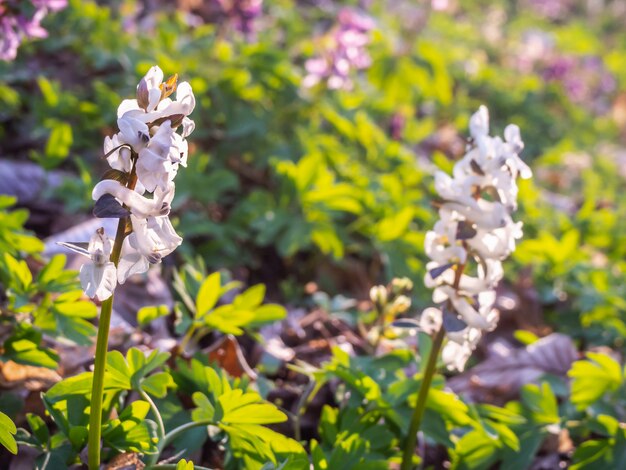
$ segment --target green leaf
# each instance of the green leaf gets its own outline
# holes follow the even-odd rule
[[[519,435],[519,450],[514,450],[509,447],[502,450],[502,464],[501,468],[505,468],[508,470],[528,470],[547,433],[539,431],[532,427],[529,431],[524,432]]]
[[[47,447],[49,443],[50,434],[48,429],[44,421],[40,417],[36,415],[31,413],[27,413],[26,418],[33,435],[42,445]]]
[[[11,286],[19,292],[24,293],[28,291],[33,279],[32,274],[25,261],[19,259],[19,261],[8,253],[4,253],[4,260],[7,267],[9,276],[17,282],[12,282]]]
[[[216,329],[226,334],[240,335],[244,333],[241,327],[248,325],[254,318],[254,312],[247,310],[238,310],[231,304],[226,304],[216,308],[204,317],[204,321],[206,325],[214,329]]]
[[[58,106],[59,102],[58,90],[56,84],[50,82],[47,78],[41,75],[37,77],[37,82],[46,104],[49,108],[54,108]]]
[[[431,388],[428,393],[426,407],[436,412],[448,421],[459,426],[464,426],[470,424],[472,420],[468,414],[468,406],[460,400],[454,393]]]
[[[524,345],[528,345],[532,344],[540,339],[537,335],[532,332],[525,330],[515,330],[514,335],[515,339]]]
[[[196,300],[196,318],[200,318],[208,313],[216,304],[221,294],[221,276],[219,271],[208,276],[201,285]]]
[[[0,412],[0,444],[2,445],[13,454],[17,454],[17,444],[14,437],[17,431],[16,427],[12,420],[4,413]]]
[[[308,468],[308,460],[305,451],[299,443],[266,427],[254,424],[227,425],[222,423],[220,427],[228,434],[228,444],[234,456],[243,460],[244,468],[261,468],[263,464],[270,462],[276,465],[279,459],[293,461],[293,464],[283,467],[286,469],[303,470]]]
[[[379,240],[384,241],[389,241],[397,239],[407,231],[414,215],[414,211],[412,207],[406,207],[400,211],[380,221],[377,225],[376,230]]]
[[[200,392],[196,392],[192,395],[192,399],[196,407],[192,412],[192,419],[197,422],[204,421],[212,421],[214,417],[215,413],[215,409],[213,405],[209,399],[204,393]]]
[[[599,440],[591,440],[584,442],[578,446],[574,453],[573,458],[574,464],[570,466],[570,470],[593,470],[599,468],[609,468],[604,465],[599,463],[599,461],[603,461],[610,456],[612,446],[608,439],[601,439]]]
[[[528,407],[532,414],[533,421],[538,423],[547,425],[560,423],[560,419],[558,411],[558,404],[555,396],[550,386],[547,382],[543,382],[540,387],[533,384],[529,384],[523,387],[521,391],[522,402]]]
[[[269,424],[283,422],[287,420],[287,416],[274,405],[263,401],[261,397],[257,393],[251,392],[244,393],[242,389],[235,389],[218,397],[216,415],[216,419],[223,423],[234,424]]]
[[[167,389],[175,386],[172,376],[167,372],[157,372],[142,379],[140,386],[146,393],[159,398],[164,398],[167,394]]]
[[[73,426],[69,429],[69,433],[68,437],[71,443],[74,450],[78,452],[87,444],[88,438],[88,430],[87,426]]]
[[[261,326],[265,324],[281,320],[287,317],[287,310],[283,306],[276,304],[266,304],[257,308],[254,312],[254,319],[246,326],[250,327],[254,327]]]
[[[152,372],[163,365],[169,358],[171,354],[154,350],[147,357],[140,349],[132,348],[127,351],[126,359],[119,351],[110,351],[107,355],[107,365],[105,387],[111,390],[142,390],[150,394],[161,398],[165,396],[168,388],[174,385],[171,375],[167,372],[160,372],[149,376]]]
[[[454,452],[452,469],[464,468],[479,469],[485,469],[490,467],[497,459],[500,446],[498,440],[490,437],[484,432],[477,430],[472,430],[464,435],[457,443]]]
[[[241,294],[237,295],[233,301],[233,305],[236,309],[245,310],[253,310],[257,308],[262,302],[265,296],[266,289],[264,284],[259,284],[249,288]]]
[[[40,163],[47,169],[52,168],[57,165],[69,155],[70,149],[73,142],[72,126],[67,122],[53,121],[52,124],[51,132],[45,147],[45,159],[40,159]]]
[[[66,260],[65,255],[59,254],[52,257],[39,273],[37,280],[40,285],[45,285],[53,283],[55,279],[62,275],[65,266]]]
[[[69,396],[74,395],[82,395],[87,396],[91,394],[91,391],[93,372],[85,372],[74,376],[66,378],[52,386],[45,394],[46,399],[49,403],[53,404],[65,399]]]
[[[44,348],[41,345],[42,337],[41,333],[31,328],[18,330],[8,339],[3,343],[4,351],[0,358],[1,360],[12,360],[18,363],[43,367],[54,369],[58,366],[59,357],[53,350]]]
[[[587,352],[588,360],[575,361],[567,376],[572,377],[571,394],[571,400],[578,410],[583,410],[597,401],[606,393],[616,391],[621,385],[623,381],[622,371],[619,363],[607,355],[599,353]]]
[[[179,358],[176,361],[176,368],[172,373],[179,390],[191,395],[195,392],[210,393],[215,396],[221,395],[226,388],[225,387],[228,383],[224,376],[225,372],[220,369],[215,370],[213,367],[209,366],[193,357],[189,363]]]
[[[479,404],[475,406],[478,409],[481,416],[488,418],[492,420],[496,420],[502,423],[514,425],[515,424],[523,424],[527,421],[524,417],[510,410],[492,405],[488,404]]]
[[[145,326],[158,318],[165,316],[170,312],[166,305],[161,305],[159,306],[149,306],[141,308],[137,313],[137,320],[140,326]]]
[[[186,461],[185,459],[181,459],[177,464],[176,466],[176,470],[194,470],[194,465],[192,461]]]
[[[138,400],[133,402],[121,412],[118,419],[114,419],[108,422],[103,428],[102,437],[104,442],[118,451],[123,452],[137,452],[149,454],[157,452],[156,443],[158,442],[156,425],[153,421],[145,419],[150,409],[150,404],[144,401]]]

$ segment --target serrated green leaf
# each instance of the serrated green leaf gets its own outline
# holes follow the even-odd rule
[[[547,382],[543,382],[540,386],[529,384],[523,387],[521,391],[522,401],[530,410],[532,414],[533,421],[546,425],[559,423],[560,419],[558,411],[558,404],[555,396],[550,386]]]
[[[197,422],[202,421],[209,421],[213,420],[215,413],[215,408],[206,395],[200,392],[196,392],[192,395],[192,399],[196,407],[192,412],[192,419]]]
[[[241,389],[234,389],[218,397],[216,417],[221,422],[232,424],[269,424],[282,422],[287,420],[287,416],[274,405],[269,403],[263,402],[262,398],[257,393],[251,392],[244,393]]]
[[[608,392],[616,391],[621,385],[623,381],[623,377],[620,365],[610,357],[604,354],[599,353],[587,352],[588,360],[575,361],[567,375],[572,378],[571,393],[571,400],[578,410],[582,410],[594,403]]]
[[[167,394],[167,389],[175,386],[174,382],[171,375],[167,372],[158,372],[142,379],[140,385],[145,392],[153,396],[160,398],[164,398]]]

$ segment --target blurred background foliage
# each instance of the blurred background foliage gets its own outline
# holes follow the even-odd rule
[[[531,285],[549,322],[584,343],[622,347],[626,329],[625,273],[626,197],[624,193],[626,118],[626,10],[623,3],[564,0],[474,1],[435,0],[431,3],[399,0],[351,2],[277,0],[265,3],[252,34],[243,34],[224,18],[216,21],[201,3],[189,0],[142,2],[133,0],[102,2],[70,0],[68,8],[45,18],[49,38],[24,43],[14,63],[0,63],[0,153],[3,158],[34,160],[47,169],[59,168],[71,174],[50,197],[62,200],[67,214],[84,214],[89,210],[94,177],[104,168],[100,141],[113,132],[119,98],[133,95],[136,81],[153,63],[191,82],[198,101],[188,169],[181,172],[175,204],[176,227],[186,240],[178,256],[204,258],[209,272],[221,268],[244,272],[250,283],[263,281],[274,298],[299,304],[306,294],[304,286],[311,281],[333,296],[340,293],[363,298],[371,285],[405,275],[418,280],[424,275],[423,234],[435,222],[431,173],[436,166],[448,171],[465,146],[468,116],[482,103],[488,104],[496,133],[510,122],[520,125],[526,146],[523,156],[535,170],[534,181],[521,183],[519,220],[525,221],[525,237],[506,273],[516,293]],[[350,72],[350,86],[331,90],[324,81],[306,88],[306,61],[319,54],[336,26],[338,13],[343,7],[362,12],[374,20],[367,49],[372,65]],[[417,308],[429,304],[430,291],[417,288],[415,294]]]

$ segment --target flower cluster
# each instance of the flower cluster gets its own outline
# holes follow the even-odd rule
[[[601,57],[592,55],[581,56],[561,55],[554,55],[545,61],[542,73],[543,78],[548,82],[555,82],[560,84],[568,97],[574,103],[586,106],[597,114],[603,114],[611,108],[607,96],[616,90],[616,81],[612,74],[608,71]]]
[[[607,113],[611,109],[612,95],[617,89],[616,78],[608,69],[601,56],[589,54],[581,55],[563,54],[557,49],[554,35],[539,29],[530,29],[524,33],[523,38],[516,51],[508,59],[513,67],[524,73],[534,73],[540,76],[544,83],[557,85],[572,103],[583,106],[593,113],[600,115]]]
[[[174,180],[180,165],[186,166],[188,147],[185,139],[195,128],[194,122],[187,117],[195,108],[195,98],[188,82],[177,83],[177,75],[164,82],[162,70],[156,66],[150,69],[137,87],[137,99],[123,100],[118,109],[118,133],[104,140],[104,153],[112,169],[105,174],[105,178],[94,187],[92,196],[96,203],[94,213],[100,217],[117,217],[126,220],[121,253],[113,254],[113,242],[99,229],[93,236],[84,255],[91,259],[80,268],[80,280],[87,295],[101,301],[110,297],[118,282],[122,284],[132,275],[146,272],[151,264],[158,263],[181,244],[182,239],[174,230],[168,216],[175,191]],[[176,100],[169,98],[175,92]],[[152,193],[152,197],[146,197],[146,193]]]
[[[433,301],[442,306],[425,310],[420,320],[421,328],[430,333],[442,327],[446,330],[448,341],[443,350],[442,357],[448,368],[461,370],[480,339],[483,331],[493,330],[498,320],[498,313],[493,307],[495,300],[495,287],[503,275],[501,261],[514,251],[516,242],[522,235],[522,223],[512,221],[511,214],[517,207],[517,177],[528,178],[532,176],[530,169],[520,158],[519,153],[524,148],[517,125],[506,126],[503,139],[489,136],[489,118],[487,109],[482,106],[470,119],[470,128],[473,144],[464,156],[455,164],[452,177],[442,171],[435,174],[435,187],[441,199],[439,213],[440,219],[425,236],[425,251],[432,261],[428,262],[424,285],[434,289]]]
[[[235,29],[243,34],[246,38],[251,39],[255,36],[255,29],[254,24],[256,19],[261,15],[262,11],[263,0],[216,0],[224,16],[228,19]]]
[[[338,25],[329,35],[325,36],[326,45],[322,56],[309,59],[304,63],[307,74],[303,82],[304,87],[311,87],[325,80],[329,89],[349,89],[353,86],[349,74],[352,69],[361,70],[370,66],[371,60],[366,48],[370,41],[370,32],[375,25],[372,19],[351,9],[344,8],[340,11],[338,17]]]
[[[10,61],[15,59],[19,45],[24,38],[42,38],[47,37],[47,32],[40,24],[43,19],[49,12],[61,10],[67,6],[67,0],[34,0],[30,1],[8,0],[2,0],[0,3],[0,60]]]
[[[562,18],[572,9],[574,1],[569,0],[528,0],[527,2],[530,8],[536,12],[539,15],[546,18],[554,20]]]

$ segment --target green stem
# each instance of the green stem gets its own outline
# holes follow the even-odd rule
[[[161,415],[155,403],[150,397],[144,390],[140,390],[140,394],[143,399],[149,403],[152,411],[155,416],[157,422],[158,434],[159,442],[163,439],[165,435],[165,429],[163,420]]]
[[[437,361],[444,337],[445,331],[442,326],[435,336],[431,349],[425,371],[423,373],[422,381],[418,395],[417,402],[413,412],[406,442],[404,447],[401,470],[410,470],[412,467],[412,460],[415,449],[417,437],[423,415],[428,394],[436,368]]]
[[[112,309],[113,299],[113,294],[109,298],[102,302],[100,318],[98,329],[92,387],[90,416],[88,442],[88,464],[89,470],[98,470],[100,465],[102,410],[103,393],[107,351],[108,347],[108,339]],[[119,220],[115,241],[110,259],[117,267],[120,255],[126,227],[126,217]]]
[[[90,415],[88,441],[88,470],[98,470],[100,466],[101,435],[102,417],[102,408],[104,381],[108,348],[108,340],[114,295],[112,294],[108,299],[102,302],[100,318],[98,329],[90,408]],[[123,243],[126,233],[126,228],[129,217],[119,219],[114,243],[110,257],[110,261],[117,267],[119,262]],[[127,185],[129,189],[133,190],[137,182],[136,167],[133,166]],[[136,162],[137,154],[131,149],[131,158]]]
[[[160,465],[156,465],[156,463],[165,448],[175,439],[185,432],[199,426],[207,426],[214,423],[214,421],[208,420],[193,422],[195,421],[188,422],[170,431],[169,433],[165,434],[163,438],[159,440],[157,447],[157,453],[149,455],[146,463],[149,469],[164,468]]]
[[[312,393],[315,391],[317,385],[315,381],[311,378],[306,388],[301,395],[297,403],[296,407],[296,411],[293,416],[294,428],[294,436],[296,441],[301,442],[301,421],[302,415],[305,411]]]
[[[197,328],[195,324],[192,324],[182,339],[179,346],[179,349],[182,354],[184,354],[187,346]]]

